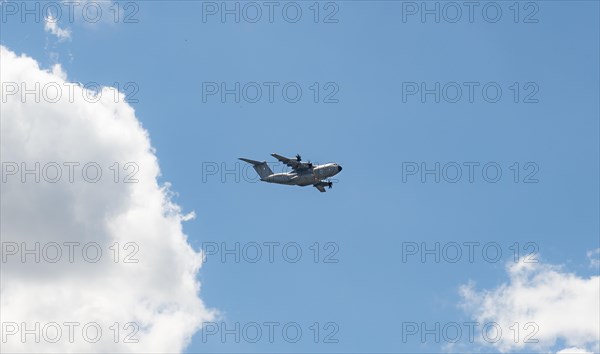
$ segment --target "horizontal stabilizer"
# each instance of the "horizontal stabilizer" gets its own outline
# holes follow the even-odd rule
[[[263,162],[253,160],[244,158],[239,158],[239,160],[241,160],[245,162],[249,163],[253,165],[258,165],[263,163],[267,163],[263,161]]]

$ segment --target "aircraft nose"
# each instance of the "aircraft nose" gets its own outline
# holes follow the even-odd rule
[[[339,173],[342,169],[342,167],[338,165],[337,167],[338,169],[338,171]]]

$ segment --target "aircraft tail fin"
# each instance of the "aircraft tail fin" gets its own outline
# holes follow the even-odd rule
[[[261,179],[263,179],[273,174],[273,172],[265,161],[262,162],[243,158],[238,158],[241,160],[245,162],[249,163],[253,165],[253,167]]]

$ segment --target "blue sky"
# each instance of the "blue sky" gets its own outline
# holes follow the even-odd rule
[[[304,335],[298,343],[289,344],[276,335],[275,343],[224,340],[212,335],[204,342],[200,331],[193,339],[186,352],[442,352],[448,343],[402,341],[402,322],[448,323],[472,320],[460,305],[459,287],[474,280],[477,289],[492,288],[509,281],[504,266],[512,260],[512,244],[535,243],[538,261],[561,266],[583,278],[598,274],[598,269],[590,266],[585,254],[599,246],[599,4],[594,1],[558,1],[520,2],[518,24],[514,20],[513,2],[496,2],[503,14],[496,23],[488,22],[477,7],[472,23],[464,11],[457,23],[409,14],[403,23],[407,1],[339,1],[319,4],[319,23],[314,22],[313,2],[298,2],[303,14],[297,23],[287,23],[276,7],[273,24],[264,16],[256,23],[211,15],[202,16],[207,4],[199,1],[138,1],[137,23],[59,21],[60,27],[72,29],[72,39],[60,42],[43,30],[43,22],[10,20],[2,23],[1,44],[18,53],[25,53],[47,66],[59,61],[72,81],[106,84],[135,82],[137,103],[132,103],[156,150],[164,181],[170,182],[184,211],[195,211],[197,217],[183,225],[195,250],[214,243],[230,247],[266,242],[297,243],[303,252],[299,262],[291,264],[276,253],[274,261],[246,262],[210,255],[200,272],[201,296],[208,306],[218,310],[229,328],[254,322],[300,323]],[[336,162],[344,167],[332,189],[322,194],[310,187],[301,188],[237,181],[235,174],[222,175],[222,168],[243,170],[239,157],[271,161],[270,152],[291,156],[297,153],[317,163]],[[436,244],[473,242],[498,244],[504,253],[497,263],[487,262],[476,251],[474,263],[463,258],[456,263],[402,259],[403,243]],[[255,82],[265,89],[258,103],[215,95],[202,100],[205,82],[226,83],[227,87]],[[423,184],[419,174],[403,177],[407,163],[425,164],[429,169],[455,162],[463,169],[458,183],[436,182],[431,174]],[[417,94],[402,98],[408,82],[433,88],[436,82],[462,87],[462,97],[456,103]],[[280,89],[288,82],[301,87],[303,94],[297,103],[285,102]],[[480,169],[489,162],[501,167],[502,175],[497,183],[485,182]],[[503,90],[498,102],[486,102],[480,89],[488,83]],[[328,322],[335,323],[337,343],[322,343]],[[276,82],[274,102],[268,102],[265,82]],[[467,162],[477,162],[473,184],[467,180]],[[313,343],[311,325],[317,322],[321,328],[319,343]],[[323,263],[322,258],[335,248],[337,263]],[[523,183],[524,177],[536,168],[537,183]],[[324,16],[335,9],[337,23],[323,23]],[[335,86],[337,103],[322,102]],[[474,100],[469,103],[467,84],[475,81]],[[319,103],[313,102],[314,82],[320,87]],[[321,250],[318,263],[313,262],[315,242]],[[220,167],[216,174],[205,174],[208,165]],[[532,91],[537,103],[523,102]],[[516,162],[520,173],[517,184],[513,181]],[[523,23],[529,13],[537,22]],[[515,103],[515,81],[520,90]],[[492,345],[477,350],[495,351]]]

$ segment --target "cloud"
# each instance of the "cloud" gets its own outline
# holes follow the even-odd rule
[[[46,32],[48,32],[57,37],[59,41],[63,41],[71,38],[71,31],[68,29],[63,29],[58,26],[57,19],[52,16],[53,15],[48,15],[45,19],[45,24],[44,28]]]
[[[520,263],[507,265],[509,282],[490,290],[476,291],[473,283],[461,286],[462,307],[479,323],[496,322],[505,333],[498,342],[491,344],[503,352],[512,351],[516,349],[538,350],[548,350],[560,343],[564,343],[571,348],[562,351],[586,350],[580,348],[591,348],[598,352],[600,327],[600,276],[585,278],[566,272],[559,266],[537,263]],[[514,330],[510,330],[516,322],[521,332],[516,341],[513,335]],[[529,344],[525,342],[525,335],[531,335]],[[527,323],[532,324],[525,329]]]
[[[600,266],[600,248],[596,248],[598,249],[588,251],[587,253],[587,257],[589,261],[590,265],[590,267],[595,268],[599,268]]]
[[[575,347],[569,347],[571,348],[566,348],[557,352],[557,354],[592,354],[592,352],[588,351],[587,350]]]
[[[81,86],[65,84],[66,75],[59,66],[43,71],[32,58],[18,55],[0,45],[0,71],[3,82],[0,129],[0,155],[2,163],[2,177],[0,207],[2,246],[0,309],[2,316],[2,349],[10,352],[181,352],[204,322],[214,319],[216,312],[207,308],[199,296],[200,284],[197,279],[203,256],[191,248],[182,229],[182,222],[195,214],[185,214],[171,200],[168,186],[158,184],[159,166],[147,132],[136,118],[133,108],[124,102],[124,95],[106,87],[95,93],[86,91]],[[29,92],[38,86],[39,94]],[[62,87],[62,94],[57,97],[58,88]],[[30,91],[23,96],[22,87]],[[100,337],[95,333],[98,327],[101,331]],[[84,172],[86,164],[93,167]]]

